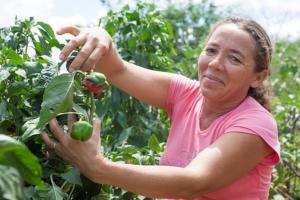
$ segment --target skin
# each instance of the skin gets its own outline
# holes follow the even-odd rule
[[[201,117],[201,124],[205,124],[201,129],[206,129],[213,120],[225,113],[231,110],[241,103],[246,96],[250,87],[258,87],[267,76],[267,70],[257,73],[254,72],[255,62],[254,58],[256,49],[255,42],[248,33],[240,29],[235,24],[225,24],[220,27],[212,34],[198,60],[199,78],[204,98],[204,103],[202,113],[205,117]]]
[[[78,167],[83,174],[95,182],[113,185],[146,196],[160,198],[193,198],[221,188],[230,184],[248,172],[265,157],[273,151],[259,136],[237,133],[229,133],[222,136],[210,146],[199,153],[187,167],[181,168],[169,166],[140,166],[128,164],[113,163],[105,158],[100,150],[100,122],[95,120],[93,126],[93,135],[88,141],[84,142],[74,140],[60,128],[56,120],[51,120],[50,125],[51,129],[58,142],[51,140],[45,132],[42,136],[45,142],[50,148],[55,147],[55,152],[65,160]],[[207,128],[211,122],[221,115],[238,106],[245,97],[250,86],[256,87],[264,80],[266,73],[254,73],[254,60],[255,44],[248,34],[234,25],[229,24],[218,27],[213,33],[199,59],[199,78],[204,97],[202,114],[200,121],[202,130]],[[105,74],[109,82],[137,98],[151,105],[164,109],[169,85],[173,75],[166,73],[153,71],[134,65],[122,60],[113,46],[110,36],[103,30],[94,29],[88,31],[79,29],[75,27],[66,27],[57,32],[60,34],[71,33],[76,37],[62,50],[61,58],[65,59],[76,46],[83,45],[82,51],[71,65],[72,70],[88,70],[92,68]],[[68,122],[70,127],[75,121],[71,115]],[[237,56],[242,62],[235,62]],[[238,161],[239,165],[234,164]]]

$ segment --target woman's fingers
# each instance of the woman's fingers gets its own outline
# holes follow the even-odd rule
[[[70,67],[70,71],[73,71],[81,69],[83,71],[87,71],[91,70],[96,63],[94,63],[91,65],[85,70],[83,70],[84,63],[87,61],[94,50],[96,45],[96,43],[93,43],[89,41],[86,41],[86,42],[79,52],[75,59],[74,60],[71,64]]]
[[[55,32],[59,35],[60,35],[64,34],[69,33],[75,36],[77,36],[80,32],[80,28],[79,28],[75,26],[64,26],[62,27]]]
[[[93,122],[93,129],[92,140],[96,140],[94,139],[99,138],[99,135],[101,131],[101,124],[99,119],[95,119]]]
[[[86,43],[87,38],[85,34],[81,34],[71,39],[64,47],[61,52],[59,57],[60,57],[61,60],[65,60],[73,50],[74,50],[78,47]],[[73,68],[75,63],[76,67],[78,64],[80,67],[80,63],[76,63],[72,62]]]
[[[81,47],[81,49],[78,53],[75,58],[70,65],[68,69],[70,72],[78,70],[87,71],[94,69],[99,60],[108,53],[112,42],[112,40],[110,36],[105,30],[97,28],[89,29],[81,29],[77,27],[73,26],[65,26],[58,30],[57,34],[61,35],[67,33],[74,35],[74,36],[64,47],[61,52],[59,56],[61,60],[66,60],[73,50],[74,50],[78,47]]]
[[[74,114],[69,114],[67,118],[68,120],[67,119],[68,127],[68,132],[70,133],[72,130],[72,128],[74,124],[77,120],[77,116]]]
[[[55,149],[57,145],[57,144],[54,140],[50,139],[47,133],[45,132],[44,131],[41,135],[42,138],[46,145],[50,148],[54,150],[55,150]]]
[[[98,61],[102,58],[103,54],[107,53],[105,52],[106,48],[96,47],[89,57],[84,64],[83,69],[83,70],[90,69],[94,69],[95,66]]]
[[[56,139],[60,142],[64,142],[63,140],[65,136],[64,130],[60,127],[55,117],[54,119],[52,119],[49,123],[51,132],[52,132]]]
[[[60,54],[60,58],[61,60],[65,60],[72,51],[77,47],[76,45],[81,43],[84,41],[80,41],[84,38],[82,37],[75,37],[65,46]],[[56,32],[58,35],[62,35],[68,33],[72,34],[73,36],[77,36],[79,35],[81,31],[80,28],[79,28],[75,26],[64,26],[57,30]]]

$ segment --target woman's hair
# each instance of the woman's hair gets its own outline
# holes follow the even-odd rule
[[[230,17],[224,19],[220,21],[213,27],[208,36],[207,40],[211,37],[212,33],[220,26],[226,24],[235,24],[241,29],[249,33],[256,43],[256,50],[255,61],[256,65],[254,70],[256,72],[260,72],[264,70],[268,70],[268,74],[270,74],[270,66],[272,58],[272,44],[270,38],[266,32],[263,27],[253,20],[245,18],[235,17]],[[266,109],[271,112],[271,98],[272,90],[270,84],[269,86],[266,80],[261,85],[256,88],[250,87],[249,92],[248,90],[248,95],[251,96],[259,102]]]

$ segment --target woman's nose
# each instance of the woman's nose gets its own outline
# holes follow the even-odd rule
[[[225,69],[224,68],[224,59],[222,55],[219,54],[215,56],[211,58],[211,59],[208,64],[208,67],[213,68],[219,70]]]

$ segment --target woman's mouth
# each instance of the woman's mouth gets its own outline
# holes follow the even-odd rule
[[[220,83],[224,85],[225,83],[219,78],[213,75],[207,74],[202,76],[207,79],[208,79],[208,81],[215,83]]]

